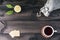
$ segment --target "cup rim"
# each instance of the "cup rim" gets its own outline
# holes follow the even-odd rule
[[[51,37],[52,35],[53,37],[54,32],[54,28],[51,26],[47,25],[43,27],[41,33],[42,31],[42,35],[47,38]],[[52,29],[52,34],[50,35],[46,35],[44,31],[45,29],[45,28],[49,27]]]

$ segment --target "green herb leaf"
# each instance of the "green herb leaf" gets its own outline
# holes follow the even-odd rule
[[[8,15],[12,15],[13,14],[13,10],[9,10],[11,11],[7,11],[6,14]]]
[[[14,7],[10,4],[7,4],[6,7],[8,8],[12,8]]]

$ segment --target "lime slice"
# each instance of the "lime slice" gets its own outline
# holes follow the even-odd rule
[[[21,12],[21,6],[20,5],[16,5],[14,8],[14,11],[17,13]]]

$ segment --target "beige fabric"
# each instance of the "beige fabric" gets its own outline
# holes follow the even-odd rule
[[[9,33],[9,34],[12,38],[17,37],[21,36],[20,35],[20,31],[18,30],[14,30]]]

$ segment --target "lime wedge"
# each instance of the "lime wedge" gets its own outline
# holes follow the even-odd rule
[[[12,15],[13,13],[13,11],[11,10],[9,11],[7,11],[6,14],[8,15]]]
[[[12,8],[14,7],[10,4],[7,4],[6,7],[8,8]]]

